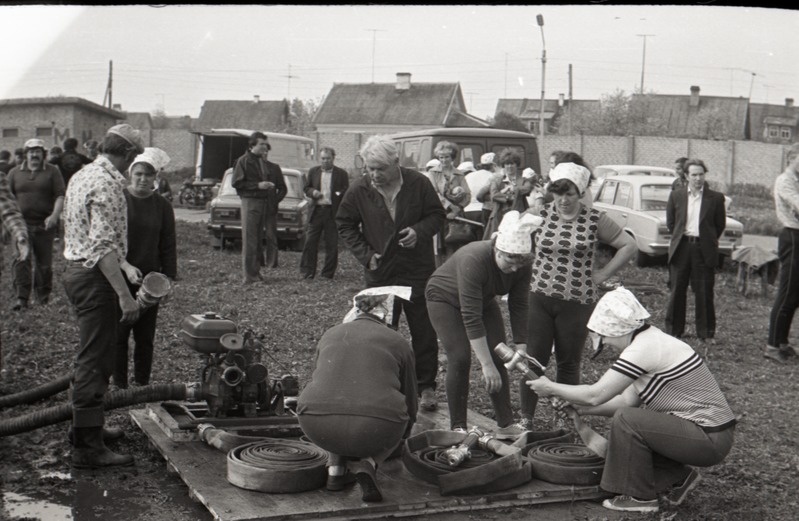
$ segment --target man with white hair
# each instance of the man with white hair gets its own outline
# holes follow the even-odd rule
[[[80,170],[69,181],[64,214],[65,228],[64,256],[68,264],[63,276],[65,289],[77,317],[80,340],[75,360],[71,393],[73,422],[70,437],[73,444],[72,463],[74,468],[96,468],[133,464],[133,456],[117,454],[106,447],[104,440],[122,437],[122,430],[104,428],[105,419],[103,402],[114,366],[118,323],[134,323],[138,318],[140,310],[125,281],[122,270],[127,264],[127,205],[124,192],[128,183],[124,173],[144,148],[140,133],[126,123],[110,127],[103,141],[102,151],[93,162]]]
[[[53,245],[58,229],[58,223],[63,208],[65,191],[63,177],[57,167],[45,161],[47,155],[44,142],[38,138],[28,139],[24,147],[25,161],[8,172],[8,186],[16,200],[27,226],[34,263],[30,257],[23,259],[16,258],[12,264],[13,282],[17,299],[12,309],[20,310],[28,307],[32,286],[39,303],[43,305],[48,303],[52,288],[52,271]]]
[[[446,218],[445,211],[431,182],[422,173],[399,166],[398,150],[393,141],[385,136],[373,136],[367,140],[360,152],[367,174],[353,183],[344,195],[336,216],[337,227],[341,239],[364,267],[367,287],[401,285],[412,287],[411,299],[397,304],[405,313],[411,335],[416,364],[418,387],[421,394],[420,406],[427,410],[435,410],[437,403],[435,395],[438,355],[437,336],[429,320],[424,293],[425,283],[436,268],[432,237],[441,230]],[[398,327],[400,311],[394,314],[393,326]]]

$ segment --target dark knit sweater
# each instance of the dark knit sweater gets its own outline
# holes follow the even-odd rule
[[[126,260],[141,271],[143,276],[152,271],[161,273],[172,279],[176,279],[177,269],[176,239],[174,211],[169,202],[159,194],[155,193],[147,197],[141,198],[133,196],[129,191],[125,189],[125,195],[128,207],[128,251]]]

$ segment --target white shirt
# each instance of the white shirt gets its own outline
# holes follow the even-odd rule
[[[685,236],[699,237],[699,222],[703,190],[694,191],[689,188],[687,192],[687,210]]]
[[[332,205],[331,192],[331,187],[332,171],[325,171],[323,170],[321,174],[320,185],[320,190],[322,194],[322,198],[318,200],[317,204],[322,205]]]
[[[464,208],[464,212],[468,212],[481,211],[483,207],[483,203],[477,201],[476,196],[481,189],[489,184],[491,179],[494,174],[487,170],[477,170],[466,175],[465,179],[470,190],[471,194],[471,202]]]

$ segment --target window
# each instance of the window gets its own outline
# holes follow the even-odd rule
[[[769,126],[768,129],[768,134],[770,138],[776,138],[778,135],[778,128],[775,126]]]
[[[35,131],[36,138],[37,137],[45,137],[52,136],[53,128],[51,127],[37,127]]]
[[[790,127],[781,127],[781,137],[788,140],[791,139],[792,132]]]
[[[613,201],[617,190],[618,182],[616,181],[605,181],[600,189],[600,193],[596,200],[598,202],[609,204],[613,204]]]
[[[2,137],[5,138],[12,138],[19,137],[19,129],[17,128],[4,128],[2,131]]]
[[[668,200],[671,193],[671,185],[643,185],[641,188],[641,211],[662,211],[666,209]]]
[[[420,140],[409,140],[402,143],[400,158],[400,166],[410,168],[417,168],[418,162],[420,155]]]
[[[616,205],[621,206],[628,208],[632,208],[632,187],[627,183],[619,183],[616,195],[615,202]]]

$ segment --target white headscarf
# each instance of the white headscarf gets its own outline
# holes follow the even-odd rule
[[[161,149],[152,147],[146,147],[143,153],[138,155],[131,164],[131,168],[138,163],[146,163],[150,165],[154,168],[156,173],[160,172],[169,162],[170,158],[166,152]]]
[[[513,210],[506,213],[503,218],[498,228],[495,245],[497,249],[505,253],[512,254],[528,254],[532,252],[532,239],[531,234],[543,224],[543,218],[539,216],[527,213],[521,214],[517,211]]]
[[[605,294],[598,302],[587,324],[587,328],[603,336],[614,337],[619,337],[634,331],[642,326],[644,322],[650,315],[629,290],[621,287]]]
[[[560,163],[554,167],[550,172],[550,181],[553,182],[563,179],[567,179],[573,182],[576,186],[580,194],[584,193],[590,182],[591,174],[587,168],[573,163]]]
[[[387,324],[391,324],[393,316],[394,299],[395,297],[410,301],[412,288],[407,286],[384,286],[378,287],[368,288],[356,294],[353,298],[353,307],[346,315],[343,320],[344,323],[349,322],[361,315],[367,313],[380,319]]]

